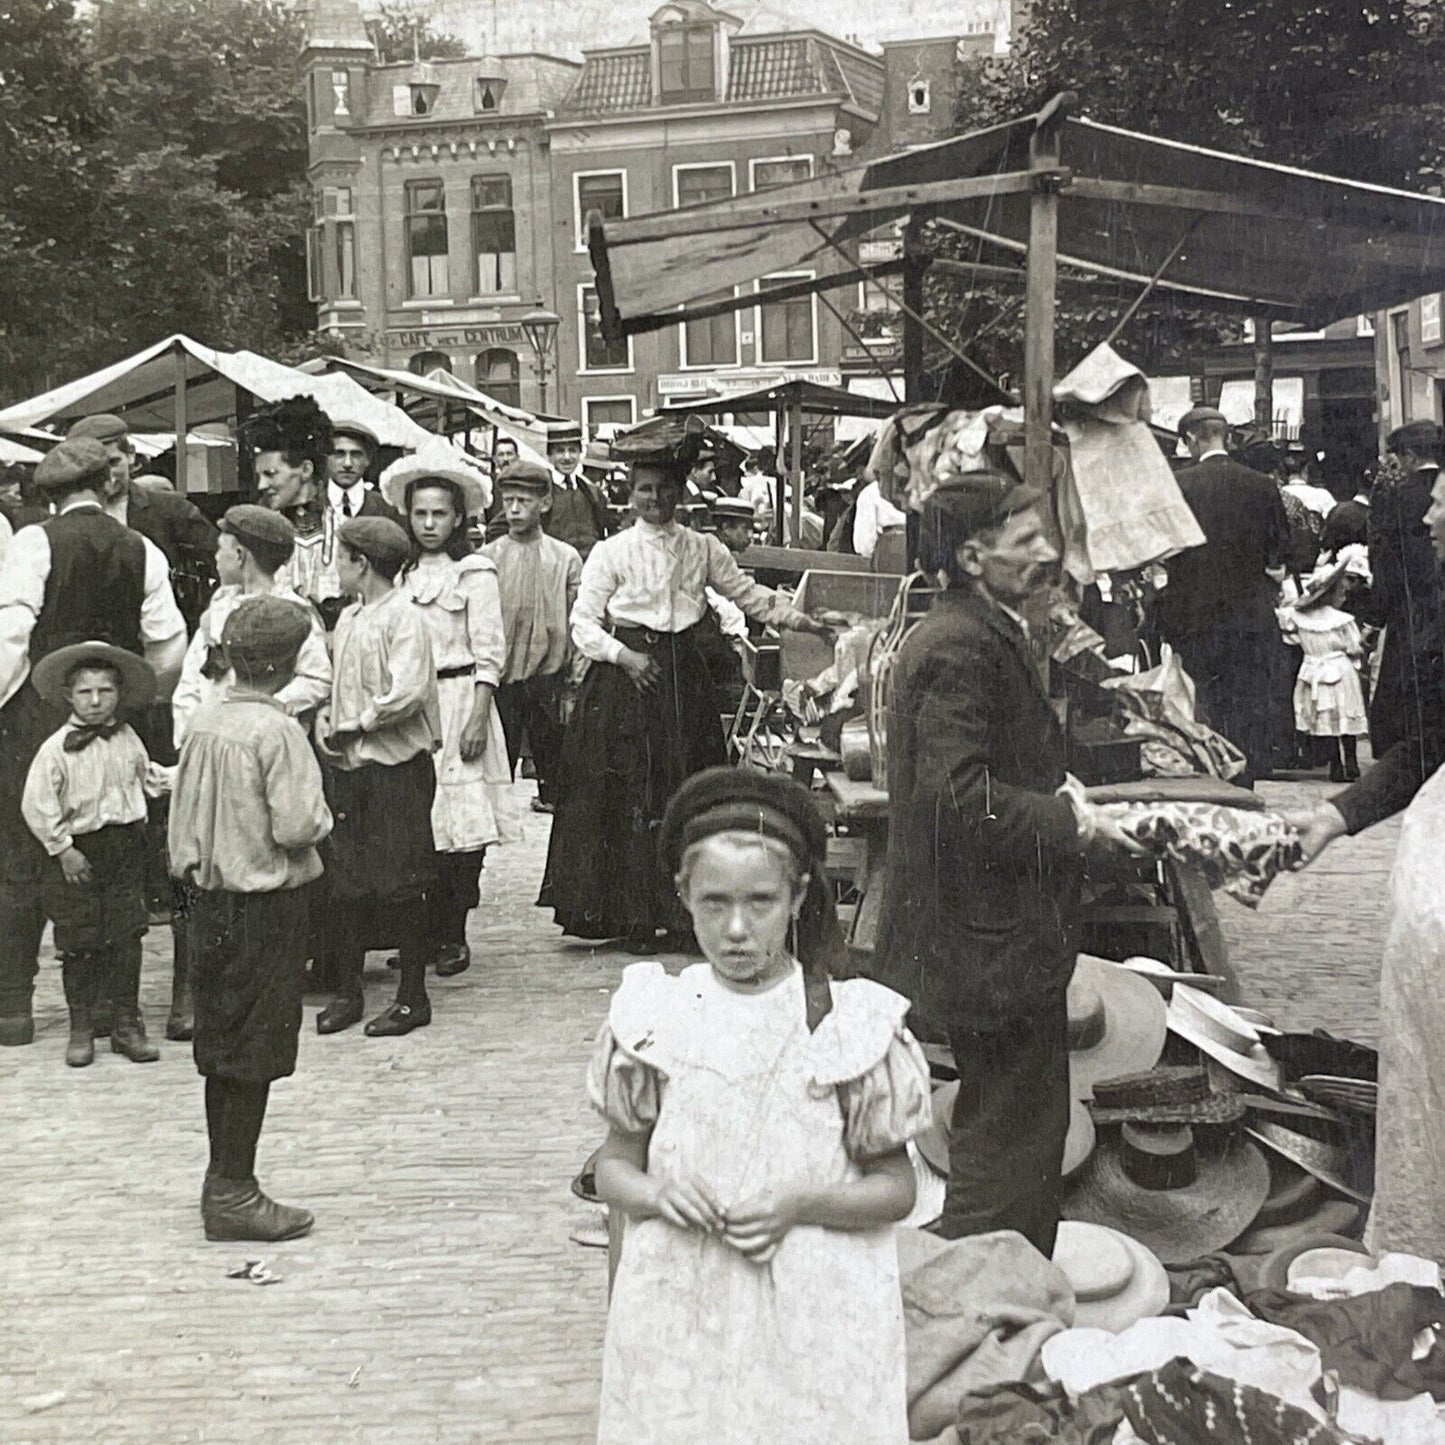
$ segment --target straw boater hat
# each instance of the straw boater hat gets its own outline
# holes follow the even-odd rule
[[[1225,1125],[1238,1123],[1246,1113],[1246,1104],[1236,1095],[1214,1093],[1204,1066],[1162,1065],[1146,1072],[1096,1082],[1090,1110],[1096,1125],[1129,1122],[1202,1125]]]
[[[1086,1100],[1092,1097],[1094,1085],[1099,1079],[1112,1079],[1152,1068],[1160,1059],[1167,1034],[1165,1003],[1154,985],[1118,964],[1082,953],[1078,958],[1067,992],[1070,1069],[1076,1096]]]
[[[1246,1129],[1254,1139],[1334,1190],[1358,1202],[1368,1202],[1370,1194],[1351,1180],[1349,1149],[1344,1145],[1314,1138],[1269,1120],[1258,1119]]]
[[[1186,1262],[1231,1243],[1254,1219],[1269,1193],[1269,1170],[1256,1144],[1233,1134],[1205,1148],[1188,1125],[1154,1126],[1130,1123],[1101,1139],[1090,1161],[1073,1182],[1063,1201],[1063,1217],[1112,1226],[1151,1248],[1166,1265]]]
[[[929,1128],[914,1139],[917,1151],[936,1174],[946,1179],[950,1173],[949,1152],[949,1126],[960,1085],[955,1080],[935,1088],[932,1098],[932,1118]],[[1071,1101],[1069,1128],[1065,1143],[1062,1177],[1069,1178],[1083,1166],[1093,1151],[1096,1139],[1094,1124],[1087,1109],[1076,1095]]]
[[[357,421],[331,414],[333,442],[336,438],[344,436],[360,441],[367,449],[370,457],[375,458],[380,448],[379,439],[371,429]]]
[[[399,512],[405,512],[407,486],[427,478],[439,478],[457,485],[462,491],[467,516],[481,515],[485,510],[490,498],[479,474],[458,464],[429,463],[417,456],[402,458],[386,467],[377,485],[385,499]]]
[[[1279,1091],[1282,1081],[1281,1070],[1266,1049],[1257,1028],[1228,1006],[1197,989],[1177,985],[1167,1006],[1167,1028],[1237,1077],[1256,1087],[1271,1091]]]
[[[1313,1279],[1341,1279],[1353,1269],[1368,1268],[1375,1262],[1363,1244],[1342,1235],[1325,1233],[1302,1237],[1272,1253],[1265,1261],[1261,1270],[1261,1287],[1298,1292],[1296,1282]]]
[[[1349,565],[1349,559],[1340,558],[1317,569],[1307,580],[1300,597],[1294,605],[1295,611],[1308,611],[1321,605],[1344,579]]]
[[[751,524],[755,518],[755,510],[751,502],[741,498],[719,497],[711,503],[711,515],[715,525],[731,522],[744,522]]]
[[[1170,1302],[1170,1284],[1164,1265],[1145,1245],[1114,1228],[1082,1221],[1065,1220],[1058,1227],[1052,1262],[1068,1277],[1076,1299],[1074,1326],[1119,1332],[1145,1318],[1161,1314]]]
[[[54,704],[64,704],[63,690],[71,673],[81,666],[104,666],[114,668],[120,675],[121,708],[140,710],[155,700],[157,686],[155,672],[141,656],[100,640],[93,640],[64,647],[48,654],[32,667],[30,678],[34,690],[44,701]]]

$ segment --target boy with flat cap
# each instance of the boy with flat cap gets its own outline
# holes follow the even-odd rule
[[[97,641],[66,646],[48,654],[34,669],[31,682],[43,700],[67,708],[67,723],[42,743],[29,769],[22,801],[24,820],[48,857],[43,884],[70,1017],[66,1064],[85,1067],[94,1060],[92,1009],[101,995],[112,1002],[111,1049],[138,1063],[157,1061],[160,1052],[147,1040],[139,1002],[142,944],[148,921],[145,900],[145,832],[147,791],[162,790],[143,743],[118,712],[143,710],[155,697],[155,675],[143,659],[121,648]]]
[[[314,1220],[308,1211],[275,1203],[259,1189],[254,1159],[273,1081],[294,1073],[302,1014],[307,926],[307,886],[322,874],[317,846],[332,829],[318,763],[303,730],[277,699],[292,682],[298,651],[312,635],[315,620],[289,600],[265,594],[243,597],[231,611],[220,638],[228,667],[225,688],[195,711],[180,755],[169,827],[171,867],[187,889],[195,998],[194,1056],[203,1077],[210,1157],[200,1202],[207,1239],[281,1241],[308,1233]]]
[[[318,716],[315,735],[327,759],[326,786],[335,820],[328,877],[335,930],[334,962],[338,978],[338,994],[317,1017],[318,1033],[331,1034],[353,1026],[364,1014],[363,965],[368,943],[379,936],[400,943],[400,979],[396,1001],[365,1027],[369,1037],[402,1035],[430,1023],[431,1010],[425,987],[425,966],[430,955],[425,910],[425,892],[432,881],[434,846],[430,819],[436,779],[431,754],[442,739],[435,662],[425,622],[407,594],[395,588],[395,579],[411,550],[403,528],[385,518],[365,517],[343,522],[338,532],[337,570],[346,592],[356,600],[340,615],[334,639],[332,697]]]
[[[31,1003],[44,920],[39,887],[46,856],[21,816],[20,799],[30,764],[42,742],[66,721],[66,711],[44,701],[29,681],[31,669],[50,653],[77,642],[101,639],[147,659],[157,676],[162,696],[173,686],[186,646],[185,624],[172,593],[166,558],[154,544],[105,513],[100,500],[110,461],[105,447],[90,437],[59,443],[36,467],[35,490],[57,508],[55,516],[18,532],[10,543],[0,575],[0,1045],[26,1045],[34,1039]]]
[[[497,566],[507,652],[496,702],[514,775],[524,734],[529,743],[539,789],[533,809],[550,813],[555,806],[563,731],[562,702],[572,650],[568,617],[580,583],[582,560],[574,547],[544,533],[542,524],[550,506],[552,486],[549,470],[532,463],[513,461],[501,470],[496,484],[508,533],[481,549]]]

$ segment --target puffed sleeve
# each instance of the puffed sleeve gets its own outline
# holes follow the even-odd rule
[[[856,979],[832,983],[834,1006],[809,1041],[811,1083],[814,1088],[836,1088],[844,1116],[844,1140],[850,1158],[859,1163],[895,1151],[928,1127],[931,1121],[931,1087],[927,1063],[918,1044],[904,1024],[910,1001],[871,980]]]
[[[651,962],[628,966],[610,1004],[608,1020],[599,1031],[589,1065],[587,1083],[589,1101],[611,1126],[624,1133],[637,1134],[650,1131],[657,1121],[661,1105],[670,1006],[674,1003],[675,984],[659,963]]]
[[[660,1106],[660,1077],[656,1071],[619,1046],[608,1023],[599,1030],[588,1067],[587,1090],[590,1103],[606,1120],[610,1126],[622,1133],[637,1134],[649,1132],[657,1122]]]

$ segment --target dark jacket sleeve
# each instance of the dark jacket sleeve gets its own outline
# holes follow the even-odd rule
[[[1290,567],[1292,560],[1292,548],[1288,518],[1281,498],[1277,489],[1271,486],[1266,521],[1266,566],[1271,568]]]
[[[913,806],[932,814],[938,844],[951,843],[1001,861],[1037,866],[1042,854],[1072,856],[1079,851],[1077,824],[1072,806],[1063,798],[1001,782],[990,764],[993,743],[989,712],[1007,693],[983,643],[965,636],[949,652],[946,665],[934,658],[926,676],[918,678],[916,732],[918,747]]]
[[[1344,818],[1349,835],[1353,835],[1393,816],[1407,807],[1426,780],[1445,763],[1445,716],[1432,720],[1392,747],[1354,784],[1330,800]]]

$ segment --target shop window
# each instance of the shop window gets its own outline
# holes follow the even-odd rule
[[[506,176],[477,176],[471,182],[473,247],[476,267],[476,295],[514,295],[517,291],[517,267],[515,214],[513,209],[511,179]]]
[[[449,295],[448,241],[444,188],[440,181],[408,182],[405,189],[407,250],[409,266],[409,294],[416,298]]]
[[[477,355],[475,363],[476,386],[499,402],[520,407],[520,364],[516,353],[506,348],[491,348]]]

